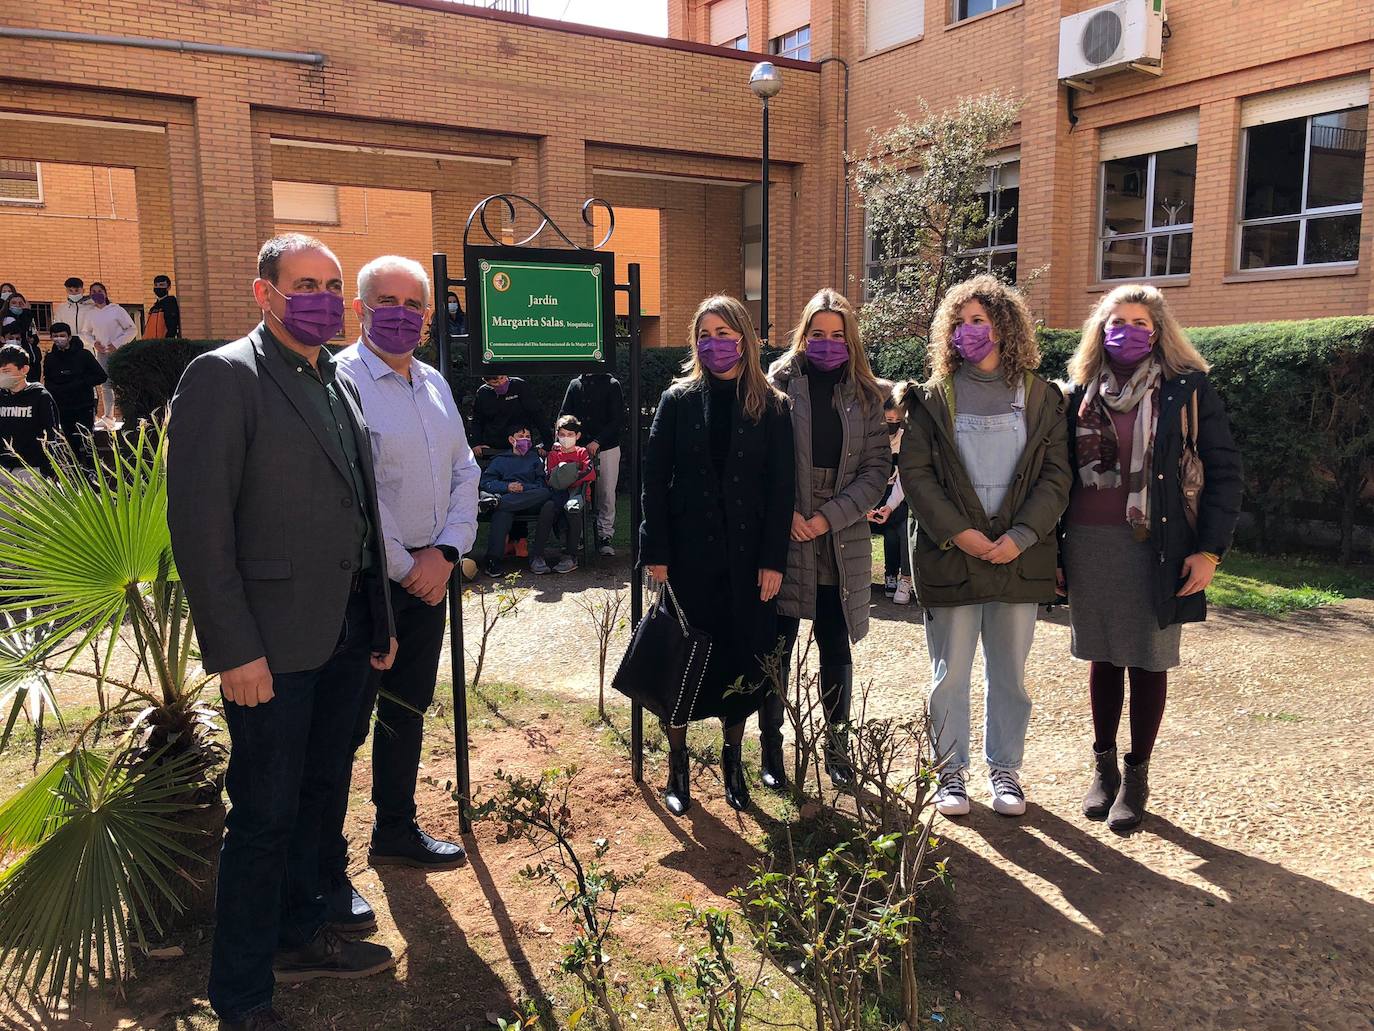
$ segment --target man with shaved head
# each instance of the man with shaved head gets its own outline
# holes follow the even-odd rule
[[[343,331],[342,271],[336,257],[318,239],[287,233],[262,245],[252,293],[264,319],[248,336],[197,358],[185,371],[173,400],[169,424],[168,519],[178,572],[185,587],[206,671],[218,673],[231,744],[226,786],[231,804],[220,862],[209,996],[223,1031],[262,1031],[290,1026],[272,1007],[274,982],[363,977],[393,965],[391,952],[379,944],[343,939],[328,924],[319,878],[319,841],[324,816],[341,781],[349,777],[351,735],[371,669],[386,669],[394,659],[396,642],[368,433],[356,392],[323,345]]]

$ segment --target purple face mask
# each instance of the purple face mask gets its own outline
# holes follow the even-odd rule
[[[90,295],[90,298],[93,303],[97,305],[104,305],[107,301],[107,295],[104,291],[98,290],[93,290]]]
[[[1105,330],[1104,345],[1108,360],[1123,366],[1133,366],[1138,364],[1152,352],[1152,332],[1144,327],[1122,323],[1110,326]]]
[[[491,383],[486,384],[499,396],[504,396],[509,392],[510,381],[507,379],[499,384]]]
[[[997,346],[990,336],[991,326],[985,324],[961,324],[957,326],[954,335],[954,344],[957,351],[965,360],[975,364],[980,362]]]
[[[320,346],[341,333],[343,327],[344,303],[340,295],[327,291],[312,293],[281,294],[286,300],[285,313],[281,320],[287,331],[298,341],[307,346]]]
[[[516,454],[522,456],[528,453],[532,445],[532,440],[529,438],[518,438],[514,440],[513,449]]]
[[[829,372],[838,369],[849,360],[848,346],[844,340],[832,338],[808,338],[805,353],[808,361],[820,371]]]
[[[740,348],[740,341],[723,337],[709,337],[697,340],[697,349],[700,363],[714,374],[719,375],[727,373],[737,365],[741,359]]]
[[[412,351],[418,346],[423,322],[423,314],[401,305],[367,308],[371,315],[367,330],[368,339],[380,349],[392,355],[403,355]]]

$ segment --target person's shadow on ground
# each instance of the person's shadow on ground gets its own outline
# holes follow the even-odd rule
[[[1137,852],[1178,847],[1199,858],[1191,873],[1211,887],[1169,878],[1045,809],[1032,805],[1020,821],[1005,820],[978,806],[968,822],[1001,857],[1021,871],[1014,875],[952,841],[943,848],[954,879],[955,981],[976,1009],[1018,1028],[1075,1026],[1099,1028],[1214,1027],[1343,1029],[1370,1026],[1374,1017],[1374,905],[1280,866],[1207,842],[1152,813],[1134,839]],[[1066,905],[1053,905],[1057,893]]]

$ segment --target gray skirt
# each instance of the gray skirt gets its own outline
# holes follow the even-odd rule
[[[1161,672],[1178,666],[1182,624],[1160,629],[1152,596],[1155,556],[1149,543],[1136,541],[1128,524],[1115,525],[1069,525],[1063,544],[1063,563],[1068,584],[1072,655],[1076,658]]]

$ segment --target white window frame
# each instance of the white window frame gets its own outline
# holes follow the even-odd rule
[[[748,35],[745,33],[731,40],[725,42],[721,45],[728,49],[743,51],[749,50],[748,43]]]
[[[958,24],[971,19],[995,13],[999,10],[1020,4],[1023,0],[993,0],[993,6],[987,11],[980,12],[976,14],[959,16],[961,0],[950,0],[950,24]]]
[[[810,49],[812,40],[810,23],[798,27],[770,40],[769,45],[769,52],[774,56],[799,60],[810,60]],[[803,40],[798,39],[804,31],[807,37]],[[806,56],[800,56],[804,49]],[[789,48],[788,40],[792,41]]]
[[[1191,255],[1189,262],[1189,272],[1158,275],[1151,273],[1154,242],[1163,238],[1194,233],[1194,221],[1158,227],[1154,226],[1154,193],[1157,155],[1167,151],[1152,151],[1145,155],[1127,155],[1110,160],[1126,160],[1132,157],[1147,157],[1145,204],[1146,229],[1136,232],[1105,235],[1105,174],[1107,161],[1099,161],[1095,272],[1098,283],[1138,280],[1173,282],[1187,279],[1191,274]],[[1128,241],[1138,239],[1146,240],[1142,275],[1104,278],[1104,248],[1109,241]],[[1167,149],[1180,149],[1191,146],[1194,150],[1194,175],[1197,168],[1197,143]],[[1194,214],[1195,219],[1196,191],[1195,187]]]
[[[33,161],[36,179],[37,194],[36,198],[0,196],[0,205],[8,205],[38,207],[44,205],[44,195],[42,163],[37,161]],[[18,158],[8,160],[25,161],[28,159]]]
[[[1010,254],[1016,256],[1018,251],[1020,231],[1019,222],[1019,211],[1020,205],[1018,192],[1018,202],[1014,207],[1017,216],[1018,242],[1011,244],[989,245],[971,248],[961,252],[960,257],[975,259],[979,259],[984,271],[992,272],[994,256]],[[1017,188],[1019,192],[1019,152],[988,165],[988,213],[990,218],[1001,213],[996,200],[1003,188],[999,182],[1002,169],[1011,164],[1017,164],[1018,180]]]
[[[1307,208],[1313,119],[1365,107],[1367,127],[1369,104],[1300,116],[1304,121],[1304,157],[1299,212],[1246,220],[1244,213],[1248,174],[1250,133],[1252,129],[1297,119],[1281,119],[1243,128],[1239,187],[1237,193],[1237,223],[1232,266],[1237,273],[1252,273],[1314,269],[1347,269],[1359,267],[1359,251],[1354,259],[1336,262],[1306,262],[1305,257],[1307,226],[1312,219],[1354,214],[1363,218],[1363,195],[1359,203]],[[1284,224],[1298,221],[1297,263],[1288,265],[1266,265],[1247,268],[1242,265],[1244,229],[1256,226]],[[1368,127],[1366,131],[1366,163],[1368,159]]]

